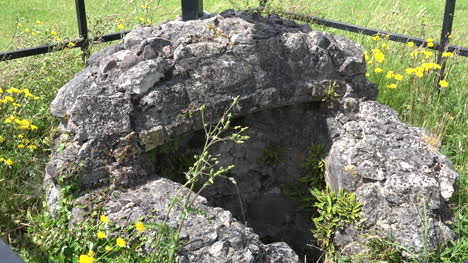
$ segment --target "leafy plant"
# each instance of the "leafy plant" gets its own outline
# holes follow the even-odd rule
[[[362,204],[356,201],[355,193],[347,193],[342,189],[337,193],[328,186],[323,191],[316,188],[310,190],[310,194],[316,198],[317,200],[314,205],[317,209],[318,216],[313,218],[314,226],[316,228],[311,230],[321,248],[326,252],[327,256],[332,256],[335,252],[335,248],[333,244],[333,238],[336,231],[341,230],[348,225],[353,225],[363,218],[360,214]]]
[[[271,144],[264,148],[261,158],[261,161],[265,166],[270,167],[276,167],[281,164],[281,146],[277,144]]]

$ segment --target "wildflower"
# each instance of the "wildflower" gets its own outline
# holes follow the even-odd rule
[[[417,77],[418,76],[420,78],[422,78],[424,74],[423,73],[422,71],[418,71],[415,73]]]
[[[385,37],[385,39],[390,39],[390,35],[388,34],[386,34]]]
[[[419,53],[418,50],[415,50],[410,53],[410,54],[412,57],[416,57]]]
[[[454,54],[451,52],[443,52],[442,55],[442,57],[452,57]]]
[[[434,47],[434,43],[432,42],[428,42],[427,45],[427,47]]]
[[[68,45],[69,48],[71,48],[75,46],[76,44],[73,42],[69,42]]]
[[[369,60],[369,57],[367,51],[364,51],[364,56],[365,60]]]
[[[117,238],[116,243],[117,246],[122,247],[122,248],[126,246],[126,244],[125,240],[121,238]]]
[[[7,165],[10,166],[14,163],[13,162],[11,159],[7,159],[6,162]]]
[[[31,32],[32,37],[33,36],[37,36],[38,35],[34,32]]]
[[[387,48],[388,46],[388,44],[384,43],[382,43],[381,46],[383,48]]]
[[[429,52],[423,51],[424,54],[427,60],[429,58],[433,55],[433,52]]]
[[[0,157],[0,162],[4,162],[5,160],[6,159],[2,157],[1,159]]]
[[[29,139],[25,138],[20,141],[23,143],[28,143],[31,141]]]
[[[26,147],[23,145],[25,144],[19,144],[17,147],[21,149]]]
[[[371,51],[374,53],[379,53],[382,52],[378,49],[372,49]]]
[[[19,26],[17,27],[22,27],[24,26],[20,23],[16,24]]]
[[[37,147],[36,145],[29,145],[28,147],[30,151],[33,151],[38,148]]]
[[[148,24],[151,24],[152,22],[152,20],[148,18],[147,21]]]
[[[423,18],[421,20],[422,23],[426,22],[426,20],[427,19]]]
[[[413,73],[415,73],[417,70],[413,68],[407,68],[406,71],[407,74],[410,75]]]
[[[439,64],[435,63],[423,63],[422,66],[423,67],[425,71],[427,71],[431,69],[441,69],[441,66]]]
[[[390,84],[386,86],[388,87],[386,88],[389,88],[393,89],[397,87],[397,84]]]
[[[41,24],[41,21],[40,20],[36,20],[36,24]]]
[[[19,134],[18,137],[19,138],[21,139],[25,137],[24,136],[23,134]]]
[[[371,60],[366,63],[370,65],[373,64],[373,60],[372,62]]]
[[[117,27],[120,29],[123,29],[124,27],[124,25],[120,23]]]
[[[137,231],[142,232],[146,231],[145,230],[144,224],[143,223],[138,221],[139,222],[136,222],[135,226]]]
[[[452,35],[450,33],[448,36],[448,39],[452,39]]]
[[[37,95],[36,97],[35,95],[34,100],[39,100],[40,99]]]
[[[426,38],[426,42],[430,43],[434,41],[433,40],[432,38],[428,38],[427,40]]]
[[[38,129],[39,128],[35,125],[30,125],[30,129],[33,131]]]
[[[29,28],[25,28],[27,29],[23,30],[27,33],[31,32],[30,31]]]
[[[396,80],[402,80],[403,79],[403,75],[399,74],[395,74],[394,77]]]
[[[410,105],[406,105],[405,109],[407,110],[411,110],[411,106]]]
[[[108,219],[105,215],[101,215],[100,218],[101,221],[106,224],[110,222],[109,221]]]
[[[407,45],[410,47],[414,47],[415,43],[414,45],[414,42],[410,41],[411,42],[407,42]]]
[[[108,246],[106,246],[105,249],[107,251],[112,251],[112,247]]]
[[[103,232],[101,231],[100,230],[97,234],[98,239],[105,239],[106,238],[106,234]]]
[[[454,116],[450,116],[450,120],[452,121],[456,118]]]
[[[381,68],[376,68],[373,70],[377,73],[379,73],[383,71]]]
[[[143,22],[146,20],[142,17],[139,17],[139,19],[142,23]]]
[[[394,75],[394,71],[389,71],[387,72],[385,77],[389,79],[393,77]]]
[[[365,76],[368,77],[371,75],[368,73],[366,73]]]
[[[51,31],[50,34],[54,36],[57,36],[59,34],[55,31]]]
[[[4,137],[0,135],[0,142],[1,144],[4,140]]]
[[[80,255],[79,262],[80,263],[93,263],[95,259],[94,258],[87,255]]]
[[[374,56],[375,60],[379,63],[382,63],[385,59],[385,55],[382,53],[381,52],[374,54]]]
[[[439,81],[439,85],[443,88],[447,88],[448,86],[448,82],[444,80],[440,80],[442,81]]]
[[[373,35],[372,40],[378,40],[381,38],[377,35],[375,36],[374,37]]]
[[[61,38],[57,37],[56,36],[55,41],[59,42],[57,41],[61,41]]]
[[[94,257],[95,254],[94,251],[90,250],[89,249],[88,256],[93,257]]]

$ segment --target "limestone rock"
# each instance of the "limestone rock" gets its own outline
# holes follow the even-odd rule
[[[298,181],[306,172],[303,164],[308,154],[309,145],[327,145],[326,181],[334,189],[342,188],[356,193],[358,200],[363,203],[362,215],[366,220],[359,229],[348,228],[336,235],[335,244],[345,252],[359,250],[360,235],[376,232],[397,242],[417,253],[424,247],[424,226],[429,229],[429,247],[433,250],[441,241],[454,239],[446,220],[451,218],[447,203],[453,192],[453,184],[457,175],[448,159],[428,145],[423,138],[431,135],[425,131],[400,122],[395,112],[374,101],[378,89],[365,78],[366,66],[361,47],[345,38],[311,30],[309,26],[297,24],[274,15],[264,16],[227,11],[198,21],[169,21],[153,27],[137,26],[121,43],[96,53],[88,61],[89,66],[62,88],[51,105],[51,112],[61,120],[60,133],[71,135],[67,141],[57,140],[57,145],[65,145],[63,150],[54,152],[47,167],[45,180],[48,203],[52,213],[60,197],[59,177],[79,166],[78,181],[84,198],[92,190],[132,188],[110,200],[107,207],[113,220],[136,220],[141,214],[161,220],[170,199],[181,184],[158,177],[162,174],[170,174],[177,160],[169,155],[158,161],[154,157],[163,145],[185,137],[190,138],[176,150],[177,157],[201,150],[197,145],[203,125],[199,107],[206,105],[204,119],[207,124],[217,122],[234,97],[240,97],[232,112],[238,124],[249,126],[248,135],[252,138],[244,145],[222,144],[213,149],[224,165],[237,164],[230,178],[219,180],[200,197],[196,205],[208,214],[212,222],[196,215],[191,216],[183,232],[188,241],[180,251],[180,262],[298,262],[296,252],[302,255],[310,252],[302,249],[313,239],[309,230],[312,226],[309,213],[297,212],[298,203],[284,192],[284,186]],[[278,150],[276,164],[266,165],[264,154],[272,144]],[[178,220],[174,213],[169,219],[174,228]],[[428,220],[420,220],[424,210]],[[253,230],[240,223],[247,223]]]

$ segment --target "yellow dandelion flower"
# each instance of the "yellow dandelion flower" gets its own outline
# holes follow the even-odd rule
[[[372,49],[371,51],[374,53],[379,53],[382,51],[379,49]]]
[[[406,105],[405,108],[407,110],[411,110],[411,106],[410,105]]]
[[[37,96],[36,97],[35,95],[34,100],[39,100],[41,98]]]
[[[120,23],[117,27],[120,29],[123,29],[125,26],[124,25]]]
[[[17,147],[21,149],[26,147],[25,146],[24,144],[23,144],[19,144]]]
[[[87,255],[80,255],[79,262],[80,263],[94,263],[95,259],[94,258]]]
[[[7,159],[6,162],[7,165],[10,166],[14,163],[11,159]]]
[[[36,145],[35,145],[30,145],[28,146],[29,150],[33,151],[38,148],[37,147]]]
[[[94,257],[95,253],[93,252],[95,251],[89,250],[88,255],[90,257]]]
[[[374,37],[373,35],[372,40],[378,40],[381,38],[377,35],[375,36]]]
[[[147,21],[148,24],[151,24],[152,22],[152,20],[148,18]]]
[[[452,121],[456,118],[454,116],[450,116],[450,120]]]
[[[36,24],[41,24],[41,21],[40,20],[36,20]]]
[[[386,34],[385,37],[386,39],[390,39],[390,35],[388,34]]]
[[[427,42],[427,47],[434,47],[434,43],[433,42],[429,42],[428,44]]]
[[[388,46],[388,44],[384,43],[382,43],[381,46],[381,48],[387,48]]]
[[[117,246],[122,247],[122,248],[126,246],[126,244],[125,240],[121,238],[117,238],[116,243]]]
[[[33,130],[33,131],[38,129],[39,128],[35,125],[30,125],[30,129]]]
[[[403,75],[399,74],[395,74],[394,76],[395,80],[399,80],[399,81],[403,79],[404,78]]]
[[[415,73],[417,77],[422,78],[424,75],[422,71],[418,71]]]
[[[105,249],[107,251],[112,251],[112,247],[108,246],[106,246]]]
[[[386,86],[388,87],[386,88],[390,88],[393,89],[397,88],[397,84],[390,84]]]
[[[423,18],[421,20],[422,23],[426,22],[426,20],[427,19]]]
[[[106,234],[103,232],[101,231],[100,230],[97,234],[98,239],[105,239],[106,238]]]
[[[417,70],[413,68],[407,68],[406,71],[407,74],[410,75],[413,73],[415,73]]]
[[[433,54],[433,52],[426,52],[424,53],[426,57],[426,59],[430,58]]]
[[[22,138],[24,138],[24,135],[23,134],[19,134],[17,137],[21,139]]]
[[[142,23],[143,22],[146,20],[142,17],[139,17],[139,19]]]
[[[0,135],[0,143],[4,142],[4,137]]]
[[[383,71],[381,68],[376,68],[375,67],[374,72],[379,73]]]
[[[73,42],[69,42],[68,45],[69,48],[71,48],[77,45]]]
[[[410,47],[414,47],[415,46],[414,42],[410,41],[411,42],[407,42],[407,45]]]
[[[366,63],[370,65],[373,64],[373,60],[372,62],[371,60]]]
[[[384,54],[380,52],[381,53],[378,53],[374,54],[374,58],[378,63],[382,63],[385,59],[385,55]]]
[[[51,31],[50,34],[54,36],[57,36],[59,34],[55,31]]]
[[[20,141],[23,143],[28,143],[31,141],[29,139],[25,138]]]
[[[442,55],[442,57],[451,57],[455,55],[451,52],[443,52]]]
[[[418,50],[415,50],[413,51],[409,54],[413,57],[419,56],[417,55],[419,54]]]
[[[5,160],[6,159],[2,157],[1,159],[0,157],[0,162],[4,162]]]
[[[447,88],[449,84],[447,81],[443,80],[439,81],[439,83],[440,87],[445,88]]]
[[[137,222],[136,222],[135,226],[137,231],[142,232],[146,231],[145,230],[145,227],[143,223],[139,221]]]
[[[108,219],[105,215],[101,215],[100,218],[101,221],[106,224],[110,222],[109,221]]]
[[[32,37],[33,36],[37,36],[38,35],[34,32],[31,32]]]
[[[393,77],[394,75],[394,71],[389,71],[387,72],[385,77],[389,79]]]
[[[450,33],[448,36],[448,39],[452,39],[452,35]]]
[[[368,77],[371,75],[368,73],[366,73],[365,76]]]
[[[364,56],[365,60],[369,60],[368,52],[366,51],[364,51]]]
[[[55,41],[61,41],[62,39],[58,37],[57,38],[56,36]]]
[[[426,38],[426,42],[427,42],[430,43],[428,42],[433,42],[433,39],[432,38],[428,38],[427,40]]]
[[[16,24],[19,26],[17,27],[22,27],[24,26],[20,23]]]
[[[29,28],[25,28],[27,29],[23,30],[27,33],[31,32],[30,31]]]

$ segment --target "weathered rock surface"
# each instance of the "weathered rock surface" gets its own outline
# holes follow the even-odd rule
[[[298,252],[312,238],[308,229],[312,227],[309,215],[296,211],[298,204],[281,190],[284,184],[295,182],[304,174],[303,161],[310,145],[325,144],[327,149],[326,181],[335,189],[341,188],[355,192],[363,206],[362,215],[366,220],[359,231],[349,228],[336,235],[335,243],[346,252],[353,253],[362,234],[377,232],[417,252],[424,248],[424,221],[421,217],[426,210],[431,249],[442,241],[453,239],[453,234],[444,220],[449,218],[447,202],[453,191],[452,186],[457,175],[448,159],[428,146],[423,138],[430,135],[423,130],[400,122],[395,112],[372,100],[376,98],[377,89],[365,79],[365,63],[361,47],[345,38],[312,30],[308,27],[274,16],[268,18],[228,11],[208,19],[188,22],[170,21],[155,27],[136,27],[121,43],[98,52],[89,59],[89,66],[61,89],[51,106],[52,113],[61,119],[61,134],[56,145],[66,145],[63,150],[53,154],[46,171],[47,198],[51,211],[55,208],[60,197],[59,177],[71,172],[78,174],[79,184],[84,194],[91,190],[109,186],[112,192],[121,187],[133,189],[110,200],[106,205],[115,221],[125,217],[135,220],[141,215],[157,217],[164,214],[170,198],[181,184],[160,177],[165,166],[152,158],[160,146],[183,136],[190,138],[181,151],[198,150],[190,143],[196,141],[202,122],[198,108],[205,104],[205,121],[216,122],[235,96],[240,100],[232,112],[240,124],[249,126],[248,135],[252,138],[244,145],[223,144],[214,149],[224,163],[237,165],[233,173],[236,185],[230,180],[221,180],[207,190],[196,204],[213,220],[194,215],[184,229],[187,244],[179,252],[185,262],[298,262],[297,256],[288,246],[292,246]],[[262,164],[262,154],[272,144],[280,148],[280,162],[273,167]],[[235,221],[229,212],[212,206],[219,206],[232,212],[235,218],[246,221],[264,242],[286,241],[264,245],[252,230]],[[174,225],[178,220],[175,214],[170,219]]]

